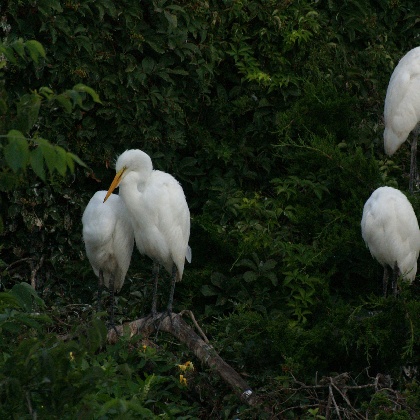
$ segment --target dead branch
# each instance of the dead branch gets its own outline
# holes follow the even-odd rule
[[[356,391],[370,388],[375,393],[382,392],[386,395],[390,402],[392,402],[396,411],[409,408],[401,394],[397,391],[390,388],[390,379],[383,375],[379,374],[375,377],[370,377],[371,383],[361,385],[353,384],[348,384],[349,380],[354,381],[348,373],[343,373],[333,377],[323,377],[318,385],[307,385],[297,380],[291,375],[294,381],[293,385],[289,387],[280,389],[280,393],[289,396],[283,403],[283,404],[291,398],[295,398],[298,394],[303,393],[310,402],[309,404],[287,407],[280,411],[281,414],[298,409],[305,410],[316,407],[321,409],[320,414],[324,411],[326,420],[334,417],[340,419],[366,419],[366,416],[361,413],[358,409],[354,407],[348,395],[348,391]],[[316,394],[317,390],[325,390],[324,396]],[[276,398],[279,399],[277,394]]]
[[[33,260],[30,260],[31,274],[31,285],[35,291],[36,289],[36,275],[38,271],[42,266],[44,261],[44,255],[42,255],[37,265],[34,265]]]
[[[169,317],[167,314],[159,313],[154,321],[150,316],[139,319],[122,326],[117,326],[108,332],[108,342],[114,343],[118,340],[118,336],[123,334],[128,325],[130,332],[130,337],[141,332],[148,335],[156,331],[156,325],[159,325],[159,331],[163,331],[172,335],[187,346],[196,356],[202,363],[207,365],[219,374],[222,378],[234,391],[243,401],[250,405],[256,405],[256,397],[247,382],[228,364],[220,357],[212,346],[199,337],[189,325],[184,321],[180,315],[173,313]]]

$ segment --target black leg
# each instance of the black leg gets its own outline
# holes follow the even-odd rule
[[[396,296],[398,291],[397,288],[398,283],[399,269],[397,263],[398,262],[395,262],[393,270],[392,284],[392,288],[394,296]]]
[[[111,301],[110,317],[110,321],[111,327],[115,328],[114,309],[115,304],[114,299],[114,280],[115,278],[113,273],[110,277],[109,284],[109,289]]]
[[[174,295],[175,287],[177,272],[177,268],[175,264],[173,264],[171,280],[171,286],[168,304],[167,309],[168,315],[170,316],[172,312],[173,299]]]
[[[100,269],[98,274],[98,284],[97,303],[97,312],[100,312],[101,306],[101,299],[102,289],[104,282],[103,277],[103,273],[102,269]]]
[[[383,284],[383,292],[385,298],[387,295],[388,278],[389,274],[388,270],[388,266],[386,266],[384,267]]]
[[[159,269],[159,265],[155,260],[153,263],[153,270],[152,270],[154,278],[154,284],[152,300],[152,314],[153,318],[155,318],[157,313],[157,291],[158,285]]]

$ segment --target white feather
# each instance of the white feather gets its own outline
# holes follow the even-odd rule
[[[134,244],[134,234],[130,219],[125,205],[123,201],[118,195],[112,194],[105,203],[103,202],[107,191],[98,191],[93,196],[89,202],[83,214],[82,220],[83,228],[83,239],[85,243],[86,253],[94,271],[97,276],[99,275],[99,270],[102,269],[104,276],[104,285],[109,288],[110,275],[114,275],[114,288],[117,292],[122,288],[127,271],[129,267]]]
[[[177,280],[182,280],[185,260],[191,261],[191,250],[188,244],[190,233],[190,213],[182,187],[174,177],[167,173],[157,170],[153,170],[152,162],[149,156],[141,150],[127,150],[119,156],[116,165],[117,173],[125,167],[119,185],[119,194],[124,201],[130,214],[135,236],[136,244],[141,254],[145,254],[163,266],[170,274],[174,263],[177,268]]]
[[[417,270],[417,263],[420,247],[420,234],[418,222],[412,206],[404,194],[398,190],[390,187],[380,187],[374,191],[364,206],[361,224],[362,236],[368,247],[372,255],[384,267],[389,266],[393,269],[396,262],[402,275],[411,282],[414,280]]]
[[[405,141],[410,133],[416,126],[420,120],[420,47],[416,47],[408,52],[399,62],[395,68],[391,76],[386,95],[384,111],[384,120],[385,124],[384,139],[384,144],[385,152],[389,155],[393,155]]]

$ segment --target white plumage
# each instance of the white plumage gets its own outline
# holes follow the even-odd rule
[[[420,47],[416,47],[408,52],[399,62],[392,73],[387,90],[384,109],[384,120],[385,124],[384,139],[384,146],[385,152],[389,155],[393,155],[407,139],[409,135],[416,127],[420,120]],[[417,132],[415,132],[412,148],[412,165],[415,158],[416,149]],[[417,169],[415,166],[410,172],[410,191],[412,191],[413,176]]]
[[[417,270],[417,263],[420,247],[420,234],[418,222],[412,206],[404,194],[398,190],[390,187],[380,187],[374,191],[364,206],[361,224],[362,236],[372,255],[384,268],[384,293],[386,293],[387,267],[394,269],[396,265],[401,275],[410,282],[414,280]]]
[[[83,239],[85,243],[86,253],[95,273],[99,278],[100,284],[103,276],[103,282],[106,287],[110,289],[110,282],[114,286],[111,292],[118,291],[122,288],[126,274],[130,264],[134,243],[134,234],[130,219],[125,205],[123,201],[118,195],[112,194],[108,199],[106,203],[103,202],[107,193],[106,191],[98,191],[93,196],[89,202],[83,214],[82,220],[83,228]]]
[[[168,307],[169,312],[172,308],[172,302],[175,280],[180,281],[183,275],[185,259],[191,262],[191,250],[188,244],[190,232],[190,213],[183,190],[178,181],[169,174],[158,170],[154,170],[150,156],[138,149],[126,151],[119,156],[116,163],[116,175],[108,191],[109,195],[118,185],[120,196],[126,205],[129,212],[134,231],[136,243],[139,252],[148,256],[155,262],[162,265],[168,272],[173,274],[173,282]],[[154,292],[152,312],[156,312],[156,296]],[[157,284],[157,273],[155,283],[155,293]]]

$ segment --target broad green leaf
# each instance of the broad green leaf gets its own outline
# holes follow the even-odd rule
[[[19,130],[23,132],[27,132],[31,130],[38,119],[41,102],[41,97],[36,92],[31,94],[26,94],[21,97],[17,105],[17,119],[16,126]]]
[[[29,157],[29,148],[28,143],[26,139],[20,131],[15,130],[11,130],[7,135],[9,142],[4,149],[4,154],[6,161],[9,166],[15,173],[21,169],[25,169],[28,163]]]
[[[143,71],[147,74],[153,73],[152,72],[156,64],[155,62],[151,57],[147,57],[142,60],[142,65]]]
[[[217,292],[212,286],[208,285],[203,285],[201,289],[201,293],[205,296],[214,296],[218,294]]]
[[[50,99],[52,95],[53,97],[54,92],[51,88],[44,86],[39,89],[39,94],[46,98],[46,99]]]
[[[87,165],[76,155],[70,152],[67,152],[68,155],[78,164],[83,167],[87,168]]]
[[[40,145],[45,161],[46,164],[50,173],[51,175],[55,169],[55,165],[56,153],[55,149],[52,145],[45,141],[44,143],[40,143]]]
[[[58,103],[64,108],[65,112],[70,113],[72,112],[73,106],[68,94],[67,93],[64,93],[57,95],[55,98]]]
[[[245,281],[248,283],[253,282],[257,279],[257,276],[255,272],[251,271],[246,271],[243,276]]]
[[[9,62],[16,65],[17,63],[16,57],[15,57],[13,49],[11,47],[1,46],[0,47],[0,51],[6,58]]]
[[[5,114],[7,112],[8,108],[6,101],[4,101],[1,97],[0,100],[0,112],[1,114]]]
[[[28,40],[30,41],[26,41],[25,46],[27,49],[32,60],[37,64],[40,56],[44,58],[46,57],[46,54],[44,48],[41,43],[35,40]]]
[[[11,44],[11,46],[21,58],[25,58],[25,54],[24,45],[23,41],[20,39]]]
[[[84,92],[90,95],[93,101],[97,103],[102,103],[100,99],[98,94],[95,91],[95,90],[83,84],[78,84],[74,86],[73,89],[79,92]]]
[[[271,260],[268,260],[263,264],[262,269],[264,271],[268,271],[272,270],[276,267],[277,263],[275,260],[269,259]]]
[[[40,147],[38,147],[31,151],[30,156],[30,163],[31,167],[37,176],[41,178],[44,182],[46,180],[45,167],[44,162],[44,158],[42,150]]]
[[[61,176],[65,176],[67,169],[67,153],[63,148],[59,146],[55,146],[56,156],[55,163],[55,167]]]
[[[175,28],[177,27],[177,16],[173,14],[172,14],[165,10],[164,13],[167,20],[172,27]]]

